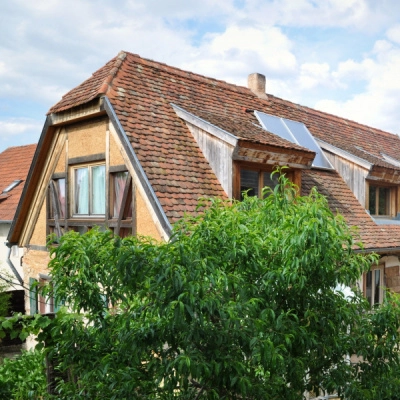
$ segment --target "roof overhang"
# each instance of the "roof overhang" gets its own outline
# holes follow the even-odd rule
[[[248,141],[240,140],[233,154],[233,159],[239,161],[250,162],[273,166],[288,166],[292,168],[303,169],[307,169],[311,168],[314,157],[314,153],[308,152],[304,152],[300,150],[282,148],[282,147],[260,144]]]
[[[400,184],[400,170],[398,169],[393,169],[380,166],[374,165],[371,169],[367,177],[367,179],[375,181],[385,182],[395,184]]]
[[[314,138],[322,149],[332,153],[357,165],[368,170],[372,168],[373,164],[344,150],[330,144],[317,138]]]

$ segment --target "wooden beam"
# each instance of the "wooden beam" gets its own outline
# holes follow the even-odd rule
[[[50,194],[53,207],[53,216],[55,223],[55,228],[57,237],[60,238],[62,235],[60,226],[59,221],[60,211],[60,207],[58,195],[57,196],[58,191],[54,180],[51,180],[49,185],[50,189]]]
[[[131,187],[132,177],[129,175],[126,182],[121,203],[118,217],[117,221],[117,225],[115,229],[114,228],[114,233],[115,235],[119,235],[120,227],[121,227],[121,223],[125,209],[128,196],[130,187]]]

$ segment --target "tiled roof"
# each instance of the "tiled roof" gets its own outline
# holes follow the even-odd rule
[[[298,121],[304,123],[315,137],[320,139],[332,145],[357,156],[375,165],[393,169],[400,170],[400,168],[387,162],[383,156],[385,154],[400,162],[400,141],[399,136],[346,119],[300,105],[268,95],[270,102],[270,113],[282,117]]]
[[[0,221],[12,221],[19,202],[32,159],[36,148],[36,144],[23,146],[11,147],[0,153]],[[2,193],[5,188],[11,184],[14,180],[21,180],[23,181],[7,193]]]
[[[62,100],[50,109],[48,113],[56,113],[81,105],[104,95],[108,97],[169,220],[172,224],[186,212],[194,212],[199,196],[227,197],[225,193],[184,122],[175,113],[170,104],[174,104],[188,112],[248,142],[295,151],[310,152],[262,129],[251,110],[256,110],[304,123],[315,137],[368,161],[375,166],[394,169],[397,173],[400,169],[384,160],[383,153],[400,161],[400,140],[397,136],[269,95],[266,99],[261,99],[246,88],[178,69],[164,64],[145,59],[130,53],[121,52],[85,82],[65,95]],[[310,170],[304,172],[304,191],[315,185],[322,193],[327,195],[332,209],[337,209],[344,215],[349,224],[359,226],[361,237],[367,248],[390,247],[400,246],[400,241],[389,238],[392,227],[377,226],[369,216],[337,173],[325,171]],[[391,232],[397,233],[396,227]]]
[[[373,220],[366,212],[347,185],[336,171],[316,170],[305,170],[302,175],[302,195],[308,195],[312,187],[316,187],[319,193],[327,197],[329,206],[333,212],[337,212],[343,215],[348,225],[354,227],[358,227],[356,235],[362,242],[366,250],[390,249],[391,248],[400,247],[400,226],[390,225],[377,225]]]
[[[50,109],[49,113],[60,112],[92,100],[97,96],[106,95],[110,100],[117,115],[168,218],[172,223],[183,216],[185,212],[194,212],[201,196],[211,196],[226,197],[225,193],[184,122],[178,118],[171,105],[172,103],[201,118],[247,141],[310,153],[310,151],[262,130],[252,113],[245,113],[246,108],[255,109],[260,100],[248,89],[187,72],[128,53],[121,53],[81,85],[67,93],[60,102]]]

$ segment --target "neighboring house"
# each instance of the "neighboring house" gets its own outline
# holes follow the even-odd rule
[[[348,224],[357,226],[366,251],[374,251],[380,254],[380,264],[359,281],[371,303],[382,301],[384,285],[400,292],[399,262],[400,250],[400,229],[395,218],[400,211],[400,139],[396,136],[265,94],[265,78],[259,74],[249,75],[249,89],[195,74],[142,58],[133,54],[122,52],[87,80],[67,94],[49,110],[15,220],[8,237],[9,244],[26,248],[22,263],[26,285],[35,280],[46,280],[48,256],[45,239],[50,232],[59,235],[70,229],[83,232],[95,225],[105,226],[120,235],[137,234],[149,235],[158,240],[168,240],[173,224],[186,213],[195,213],[199,196],[212,196],[240,199],[243,190],[259,196],[263,185],[275,185],[269,174],[277,166],[288,166],[287,174],[304,195],[314,186],[326,196],[332,209],[343,214]],[[32,299],[25,305],[29,313],[54,311],[52,302],[36,301]]]
[[[0,278],[7,288],[6,290],[11,293],[9,315],[10,316],[15,312],[25,313],[25,299],[26,291],[23,286],[23,270],[21,261],[24,249],[18,247],[18,245],[6,246],[6,240],[21,196],[36,147],[36,144],[23,146],[11,147],[0,153]],[[21,348],[21,342],[18,338],[11,340],[8,336],[0,340],[0,357],[12,357],[19,353]]]
[[[21,285],[23,282],[23,271],[21,261],[23,254],[23,249],[18,248],[18,245],[6,246],[6,241],[22,192],[28,173],[36,147],[36,144],[23,146],[11,147],[0,153],[0,279],[8,283],[8,291],[12,292],[11,304],[11,308],[10,312],[25,312],[24,301],[25,292]]]

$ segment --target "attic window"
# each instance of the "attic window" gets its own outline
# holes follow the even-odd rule
[[[23,181],[21,180],[14,180],[13,182],[2,191],[2,193],[7,193],[9,192],[14,188],[20,183]]]
[[[334,169],[327,158],[326,158],[317,142],[307,128],[305,124],[295,121],[270,115],[259,111],[253,111],[256,117],[264,129],[284,139],[313,151],[316,153],[312,166],[317,168],[326,169]]]

